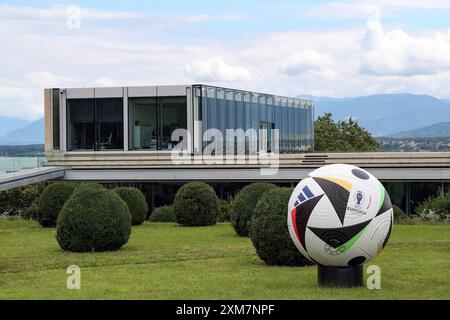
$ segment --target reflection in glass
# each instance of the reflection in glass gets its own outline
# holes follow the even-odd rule
[[[99,98],[95,99],[96,117],[96,150],[118,150],[123,149],[123,98]]]
[[[163,97],[159,98],[161,117],[161,130],[160,149],[172,149],[180,141],[171,141],[172,132],[180,128],[187,129],[186,104],[186,97],[181,96],[179,97]]]
[[[157,106],[157,97],[151,97],[149,98],[129,98],[129,146],[130,150],[156,150],[158,145]]]
[[[265,128],[269,131],[275,129],[279,130],[279,152],[298,152],[312,149],[311,142],[312,144],[312,105],[306,105],[303,100],[243,91],[206,86],[202,86],[203,98],[202,103],[202,109],[203,133],[206,129],[213,128],[218,129],[225,135],[225,129],[242,129],[245,131],[251,128],[257,131]],[[248,139],[246,139],[246,151],[249,152],[249,146]],[[271,143],[267,140],[267,144]]]
[[[67,99],[67,121],[68,149],[69,151],[76,150],[94,150],[95,136],[95,103],[94,99]]]

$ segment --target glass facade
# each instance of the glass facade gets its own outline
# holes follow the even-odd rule
[[[262,150],[271,150],[273,143],[270,138],[273,129],[278,129],[280,134],[279,152],[304,152],[313,150],[313,121],[312,102],[299,99],[288,98],[258,93],[201,85],[197,85],[193,91],[196,95],[194,102],[198,104],[199,118],[202,122],[203,136],[207,129],[219,129],[226,139],[226,129],[254,129],[259,138],[258,145]],[[250,150],[249,140],[246,136],[246,153]],[[208,137],[207,141],[203,141],[203,147],[213,140]],[[260,136],[260,130],[267,130],[267,135]]]
[[[95,117],[96,131],[96,142],[95,144],[96,150],[123,150],[123,98],[101,98],[99,99],[95,99],[96,119]]]
[[[95,104],[94,99],[67,99],[66,105],[67,107],[67,146],[69,151],[76,150],[94,150],[95,138]]]
[[[409,215],[414,215],[417,207],[420,203],[430,196],[436,196],[441,188],[444,192],[448,192],[450,189],[450,183],[443,181],[382,181],[383,184],[391,199],[392,204],[399,207]]]
[[[89,98],[87,99],[67,99],[67,125],[68,151],[83,150],[123,150],[123,98],[101,98],[93,99]]]
[[[93,151],[124,150],[124,129],[127,133],[128,150],[144,150],[152,151],[173,149],[180,141],[171,141],[172,133],[179,128],[187,129],[188,113],[193,116],[191,121],[203,121],[200,134],[203,138],[203,148],[217,138],[217,131],[209,138],[204,133],[209,129],[219,130],[223,140],[220,145],[227,154],[234,153],[241,147],[236,136],[242,134],[234,131],[241,128],[245,133],[245,153],[252,153],[263,151],[273,151],[272,133],[274,129],[279,130],[279,152],[298,152],[313,150],[312,138],[313,123],[312,114],[312,102],[296,99],[239,90],[201,85],[193,85],[194,96],[176,95],[160,96],[154,93],[148,96],[140,94],[126,98],[128,103],[124,103],[124,97],[94,98],[87,93],[85,98],[79,91],[71,98],[66,98],[66,128],[67,138],[66,145],[68,151]],[[54,123],[59,123],[59,91],[55,89],[52,96],[53,109],[52,114]],[[59,126],[53,126],[54,149],[60,148],[59,134]],[[233,130],[233,136],[227,141],[227,129]],[[124,123],[124,111],[127,113],[127,123]],[[124,105],[128,105],[128,109],[124,110]]]
[[[158,150],[158,140],[159,136],[158,131],[158,106],[156,97],[150,97],[148,98],[129,98],[128,109],[129,107],[129,146],[130,150]]]
[[[186,97],[163,97],[159,99],[159,108],[161,116],[160,118],[161,128],[160,132],[161,140],[160,149],[164,149],[169,150],[173,148],[179,141],[171,141],[171,136],[174,130],[181,128],[187,129],[187,122]]]
[[[138,98],[129,98],[128,102],[129,120],[128,129],[129,127],[129,150],[170,150],[179,142],[171,140],[171,136],[174,130],[187,127],[186,101],[186,97],[140,97]]]

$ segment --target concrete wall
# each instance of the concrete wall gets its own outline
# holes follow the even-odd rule
[[[248,157],[233,158],[233,163],[229,163],[207,164],[202,156],[189,156],[190,163],[180,164],[176,164],[172,161],[170,152],[147,152],[143,151],[131,152],[124,152],[70,152],[63,154],[53,154],[48,157],[49,165],[54,166],[66,166],[76,168],[144,168],[167,167],[197,167],[212,168],[217,167],[221,168],[225,167],[236,168],[259,168],[265,166],[257,163],[252,164]],[[313,153],[280,154],[278,159],[280,167],[300,168],[316,168],[326,164],[341,163],[346,163],[369,168],[374,167],[388,168],[393,167],[442,168],[450,168],[450,152],[370,152],[368,153],[329,153],[325,154]],[[269,161],[270,158],[261,157],[261,161]]]

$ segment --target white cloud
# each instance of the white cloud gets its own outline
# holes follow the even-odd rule
[[[207,60],[196,60],[189,64],[185,68],[186,76],[194,79],[200,81],[225,82],[234,82],[245,81],[250,79],[250,75],[249,71],[242,67],[238,66],[230,65],[224,61],[223,57],[217,56],[219,57],[214,57]]]
[[[367,24],[367,30],[363,40],[362,51],[361,69],[364,73],[382,76],[401,76],[424,75],[431,75],[450,69],[450,38],[445,35],[439,34],[426,38],[413,37],[399,28],[389,32],[384,31],[379,21],[375,19],[370,19]]]
[[[359,1],[357,2],[330,2],[315,6],[310,9],[309,12],[312,16],[323,19],[349,19],[362,18],[364,19],[369,16],[374,16],[379,17],[381,11],[380,7],[371,3],[366,3]]]
[[[422,30],[420,37],[410,31],[391,31],[391,26],[381,26],[374,6],[355,8],[353,14],[373,17],[370,24],[327,26],[266,32],[249,29],[227,34],[204,32],[203,22],[235,21],[246,17],[241,15],[187,15],[155,16],[151,19],[139,12],[135,18],[126,14],[97,11],[82,26],[79,30],[67,30],[64,19],[66,11],[56,8],[50,9],[7,7],[0,5],[0,71],[0,114],[20,117],[32,120],[43,114],[43,87],[71,87],[173,84],[188,82],[201,82],[291,96],[306,94],[325,96],[352,96],[388,92],[408,92],[450,97],[450,72],[446,64],[449,37],[446,30],[441,30],[441,35],[426,33],[431,30]],[[387,6],[381,4],[383,15]]]
[[[380,6],[392,7],[403,8],[429,9],[450,9],[450,2],[447,0],[429,0],[425,1],[421,0],[371,0],[371,3]]]
[[[12,117],[16,117],[28,120],[35,120],[43,115],[43,90],[19,84],[7,85],[0,84],[0,115],[3,115]]]
[[[296,76],[302,73],[311,73],[314,75],[321,77],[330,78],[334,76],[334,73],[332,69],[333,63],[332,58],[328,55],[320,53],[312,49],[307,49],[297,52],[289,56],[283,64],[281,65],[280,70],[281,72],[291,76]]]
[[[331,1],[311,7],[308,13],[318,18],[340,18],[344,19],[351,18],[364,18],[374,14],[379,15],[382,10],[383,13],[405,9],[450,9],[450,1],[446,0],[429,0],[425,1],[421,0],[368,0],[364,1],[360,0],[350,0],[348,1]]]
[[[5,19],[24,19],[30,20],[40,19],[44,20],[51,19],[67,19],[71,13],[66,10],[70,7],[68,6],[58,6],[48,9],[29,7],[21,7],[2,4],[4,5],[0,5],[0,18]],[[132,19],[140,17],[144,15],[137,13],[118,12],[106,11],[102,11],[86,8],[81,8],[81,15],[83,19]]]
[[[98,78],[94,81],[95,85],[95,86],[102,87],[109,87],[120,86],[118,82],[113,79],[105,77],[101,77],[99,78]]]
[[[76,81],[74,78],[70,77],[58,76],[46,71],[42,71],[40,72],[32,72],[25,74],[25,78],[33,84],[40,87],[50,88],[51,87],[66,86],[70,86]]]

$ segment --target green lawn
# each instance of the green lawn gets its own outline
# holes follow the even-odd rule
[[[130,241],[119,252],[95,253],[68,253],[61,250],[55,239],[55,230],[41,228],[36,222],[0,220],[0,299],[194,299],[450,299],[450,225],[415,225],[395,226],[392,236],[387,246],[380,256],[365,265],[375,264],[380,266],[382,274],[381,290],[318,288],[316,280],[316,267],[269,267],[259,260],[249,239],[236,236],[230,224],[220,224],[210,227],[185,228],[170,224],[147,223],[138,227],[134,227]],[[70,290],[66,288],[66,268],[74,263],[81,268],[81,290]]]

